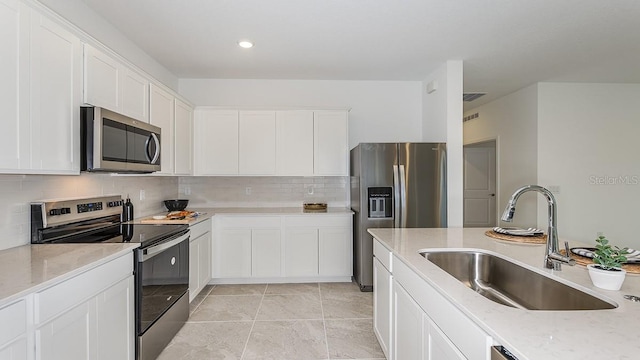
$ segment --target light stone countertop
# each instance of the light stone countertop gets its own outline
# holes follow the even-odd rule
[[[0,251],[0,307],[28,294],[39,291],[68,279],[131,252],[140,244],[117,244],[47,244],[25,245]]]
[[[316,215],[320,216],[331,215],[337,215],[354,214],[351,209],[344,207],[328,207],[326,212],[305,212],[301,206],[299,207],[245,207],[217,208],[193,209],[196,211],[203,211],[208,213],[212,213],[212,215],[264,215]]]
[[[640,359],[640,304],[622,298],[626,294],[640,295],[640,275],[628,274],[620,292],[604,290],[593,287],[585,267],[563,265],[560,272],[543,268],[545,245],[531,245],[495,240],[484,235],[485,229],[473,229],[450,228],[446,229],[369,229],[370,233],[384,244],[404,263],[430,284],[493,338],[496,343],[505,346],[521,360],[556,359]],[[618,304],[618,308],[610,310],[584,311],[533,311],[516,309],[495,303],[474,292],[419,254],[418,250],[430,248],[481,249],[501,254],[538,272],[545,273],[555,279]],[[582,243],[570,242],[570,246],[586,246]]]
[[[193,221],[188,224],[193,225],[218,215],[231,216],[266,216],[275,215],[279,216],[284,215],[316,215],[320,216],[333,215],[350,215],[354,213],[351,209],[344,207],[328,207],[326,212],[305,212],[302,207],[220,207],[218,208],[190,207],[186,210],[195,211],[202,214]],[[132,224],[139,224],[142,219],[151,218],[151,214],[134,220]],[[169,219],[166,223],[171,223]]]

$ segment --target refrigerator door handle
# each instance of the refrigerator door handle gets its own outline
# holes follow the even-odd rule
[[[399,229],[400,225],[400,220],[401,214],[400,210],[401,206],[400,185],[399,178],[399,172],[398,165],[393,165],[393,174],[394,196],[393,202],[394,206],[394,227]]]
[[[406,215],[407,213],[406,182],[405,165],[399,165],[399,169],[400,189],[400,198],[401,214],[400,227],[406,227],[407,221]]]

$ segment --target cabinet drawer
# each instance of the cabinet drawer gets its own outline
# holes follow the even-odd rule
[[[196,224],[190,226],[190,230],[191,232],[190,236],[190,240],[193,240],[211,231],[211,219],[208,219],[203,221]]]
[[[281,216],[262,216],[258,217],[230,216],[219,217],[218,223],[221,228],[243,228],[247,229],[268,228],[281,228]]]
[[[19,301],[0,309],[0,347],[20,335],[26,332],[27,317],[26,310],[27,309],[26,300],[19,300]]]
[[[373,243],[373,254],[388,271],[392,273],[392,255],[391,251],[374,238]]]
[[[302,215],[300,216],[288,216],[284,218],[285,227],[350,227],[352,223],[352,215],[339,216],[323,215]]]
[[[76,305],[79,304],[96,295],[113,284],[129,276],[133,273],[133,253],[120,257],[105,264],[74,277],[50,288],[34,294],[35,308],[35,320],[36,324],[40,324]]]
[[[436,290],[401,261],[393,257],[394,269],[393,274],[396,281],[401,284],[439,328],[467,359],[471,360],[480,359],[485,360],[489,357],[489,353],[492,340],[486,333]]]

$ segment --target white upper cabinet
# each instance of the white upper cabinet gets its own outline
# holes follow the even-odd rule
[[[348,130],[347,111],[282,110],[278,111],[248,111],[208,109],[196,109],[194,137],[194,175],[266,175],[289,176],[348,176]]]
[[[150,123],[161,128],[161,154],[160,156],[161,170],[158,174],[173,174],[174,170],[174,128],[175,124],[174,113],[174,95],[151,83],[150,90]]]
[[[84,44],[84,84],[83,101],[88,104],[105,108],[116,112],[120,109],[119,96],[119,88],[120,70],[121,66],[116,60],[87,44]]]
[[[205,110],[195,110],[194,143],[194,173],[197,175],[233,175],[238,174],[238,142],[239,126],[238,111],[234,110]]]
[[[133,118],[144,121],[149,121],[149,80],[132,70],[125,68],[121,72],[120,91],[119,93],[120,97],[121,113]]]
[[[30,73],[29,115],[31,126],[30,139],[31,169],[45,172],[78,174],[80,169],[80,157],[79,114],[81,87],[81,56],[82,52],[80,40],[68,31],[37,12],[31,10]]]
[[[239,173],[243,175],[274,175],[276,168],[276,120],[274,111],[239,111]]]
[[[349,166],[348,159],[349,155],[348,138],[348,119],[346,111],[314,111],[314,174],[317,175],[349,176]]]
[[[84,48],[84,86],[83,101],[88,104],[105,108],[142,121],[149,121],[149,80],[110,56],[85,43]]]
[[[309,176],[313,175],[314,128],[313,121],[313,111],[307,110],[293,110],[291,111],[277,111],[276,114],[276,174],[283,175]]]
[[[189,175],[193,173],[192,160],[193,143],[192,139],[193,129],[193,110],[191,106],[184,102],[178,99],[175,99],[174,109],[175,113],[175,131],[174,158],[175,160],[174,173],[178,175]]]
[[[82,66],[82,52],[80,40],[66,29],[24,4],[9,0],[0,0],[0,44],[3,50],[0,60],[0,103],[4,113],[3,131],[0,137],[0,173],[78,174],[80,170],[79,129],[79,114]]]
[[[29,94],[22,89],[19,77],[20,65],[20,43],[21,25],[26,23],[18,1],[0,0],[0,48],[2,48],[2,56],[0,56],[0,105],[3,115],[3,130],[0,134],[0,170],[20,169],[21,156],[20,141],[21,127],[19,105],[19,93]]]

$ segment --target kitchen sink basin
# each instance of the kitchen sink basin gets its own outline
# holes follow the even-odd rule
[[[488,253],[477,251],[422,251],[421,255],[451,275],[471,289],[485,297],[497,303],[518,308],[532,310],[594,310],[615,309],[617,305],[609,302],[530,270],[503,258]]]

